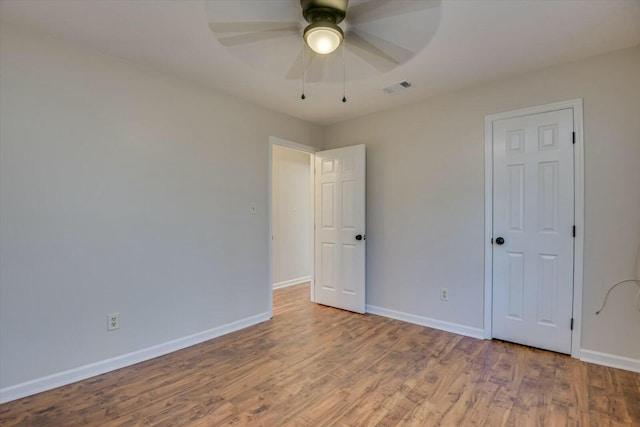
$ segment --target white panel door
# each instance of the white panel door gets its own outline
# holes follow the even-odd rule
[[[358,145],[315,153],[315,283],[315,302],[325,305],[361,313],[365,311],[365,145]]]
[[[495,121],[493,125],[494,180],[493,193],[493,294],[492,337],[567,354],[571,351],[571,327],[573,290],[574,222],[574,210],[573,109],[565,109],[557,111]]]

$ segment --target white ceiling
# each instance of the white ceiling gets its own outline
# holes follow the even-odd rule
[[[314,123],[325,125],[410,103],[435,95],[549,66],[640,44],[640,0],[441,0],[408,0],[438,2],[437,7],[425,12],[424,21],[436,34],[429,34],[426,46],[407,62],[388,72],[363,73],[355,80],[349,78],[346,85],[348,103],[342,103],[342,83],[334,78],[306,84],[306,100],[300,100],[301,81],[288,79],[284,75],[300,50],[292,52],[272,41],[256,44],[252,51],[236,52],[222,46],[208,27],[216,8],[230,1],[172,0],[0,0],[0,22],[52,35],[64,40],[130,60],[140,62],[277,111]],[[234,12],[245,12],[254,20],[264,6],[283,0],[235,0]],[[386,95],[382,88],[402,80],[409,80],[413,86],[408,90]],[[382,19],[377,24],[387,32],[403,24],[403,20]],[[297,0],[285,0],[296,13],[300,6]],[[265,67],[262,63],[273,60],[282,67]],[[351,0],[353,5],[367,0]],[[353,63],[353,71],[357,71],[358,64]]]

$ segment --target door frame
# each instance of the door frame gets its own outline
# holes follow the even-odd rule
[[[576,228],[576,235],[574,240],[573,285],[573,305],[572,309],[573,325],[571,345],[571,357],[580,358],[582,313],[583,274],[584,234],[584,144],[583,121],[583,98],[577,98],[569,100],[500,113],[485,116],[485,236],[484,243],[485,247],[484,308],[484,339],[492,339],[492,306],[493,284],[493,245],[491,241],[493,234],[493,122],[499,120],[566,109],[573,109],[575,138],[574,155],[574,221]]]
[[[311,237],[310,241],[311,245],[310,250],[311,259],[310,274],[310,299],[314,303],[315,265],[314,247],[315,238],[314,227],[315,221],[314,217],[315,213],[314,207],[315,199],[314,175],[315,153],[318,150],[314,147],[298,143],[274,136],[269,136],[268,159],[268,199],[267,204],[269,222],[268,227],[269,257],[268,291],[269,313],[269,317],[273,319],[273,205],[273,169],[273,147],[276,145],[310,154],[310,232]]]

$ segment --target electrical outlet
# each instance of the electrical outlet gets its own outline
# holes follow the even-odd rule
[[[443,301],[448,301],[448,288],[441,288],[440,291],[440,299]]]
[[[108,328],[107,326],[108,331],[115,330],[120,328],[119,317],[119,313],[113,313],[107,315],[108,323]]]

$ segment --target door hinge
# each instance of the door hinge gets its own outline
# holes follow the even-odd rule
[[[574,320],[575,319],[571,318],[570,325],[570,329],[573,330]]]
[[[575,239],[576,236],[576,226],[574,225],[572,230],[572,234]]]
[[[576,133],[574,132],[572,132],[572,143],[575,144],[576,142]]]

